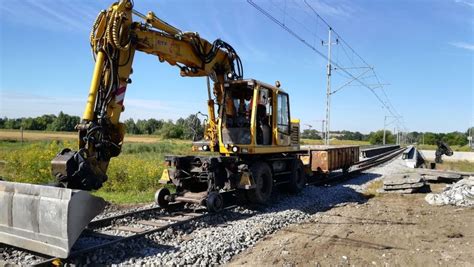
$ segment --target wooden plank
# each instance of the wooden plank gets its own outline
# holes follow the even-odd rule
[[[159,216],[161,217],[155,218],[161,220],[179,221],[185,221],[193,218],[190,216],[161,216],[163,217]]]
[[[196,213],[192,212],[193,213],[186,213],[186,216],[191,217],[196,217],[204,215],[201,213]]]
[[[122,231],[124,231],[136,233],[141,233],[146,231],[146,229],[141,228],[137,227],[121,226],[116,226],[118,227],[114,227],[111,229]]]
[[[165,222],[149,221],[143,220],[138,221],[137,223],[145,225],[157,227],[161,227],[169,225],[169,223]]]

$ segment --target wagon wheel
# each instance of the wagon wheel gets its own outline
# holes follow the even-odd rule
[[[271,170],[269,166],[265,163],[261,162],[258,162],[250,168],[252,176],[256,186],[255,188],[248,191],[247,195],[250,202],[258,204],[265,204],[269,199],[271,195],[273,186],[273,180]]]
[[[160,189],[156,191],[155,196],[155,202],[162,208],[167,208],[169,204],[169,199],[168,201],[167,196],[170,196],[170,192],[168,188],[163,187],[163,188]]]

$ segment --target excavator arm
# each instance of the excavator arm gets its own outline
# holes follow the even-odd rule
[[[222,105],[223,83],[228,80],[242,79],[242,67],[239,58],[231,46],[219,39],[211,43],[202,38],[196,33],[183,32],[159,19],[151,11],[146,15],[133,11],[133,0],[121,0],[106,10],[100,12],[93,26],[90,38],[95,64],[86,105],[81,123],[76,126],[79,134],[78,150],[64,149],[52,160],[52,172],[57,180],[56,187],[0,181],[0,242],[45,254],[66,258],[69,254],[73,245],[90,220],[104,209],[106,203],[103,199],[90,194],[86,190],[99,189],[107,179],[107,170],[110,159],[120,154],[125,132],[124,124],[119,122],[120,116],[125,109],[124,100],[127,87],[131,82],[132,65],[135,52],[139,51],[156,56],[161,61],[179,67],[181,75],[187,77],[206,76],[218,82],[214,89],[215,103],[208,85],[208,109],[209,115],[205,137],[213,151],[218,151],[217,132],[217,124],[214,107]],[[133,21],[134,13],[141,21]]]
[[[208,108],[209,118],[204,135],[212,151],[217,151],[217,123],[215,113],[215,104],[221,105],[224,81],[229,80],[242,79],[242,64],[234,49],[227,43],[219,39],[211,43],[193,32],[183,32],[160,19],[152,12],[145,15],[133,10],[133,1],[123,0],[112,5],[108,10],[100,12],[92,28],[90,39],[92,51],[95,59],[95,65],[86,106],[81,123],[77,127],[79,134],[79,151],[64,149],[52,161],[52,171],[58,182],[58,186],[76,189],[91,190],[100,188],[107,179],[106,173],[110,158],[119,156],[126,128],[119,122],[120,114],[125,110],[124,99],[127,87],[131,83],[132,65],[135,52],[140,51],[158,57],[159,61],[178,67],[182,77],[209,77],[220,84],[212,91],[218,103],[215,103],[209,90]],[[133,22],[133,15],[143,20]]]

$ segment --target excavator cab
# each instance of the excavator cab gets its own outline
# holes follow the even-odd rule
[[[288,94],[277,86],[273,86],[254,80],[241,80],[224,83],[224,100],[219,111],[219,153],[229,155],[272,153],[278,153],[299,150],[299,123],[296,121],[290,122],[290,111],[289,98]]]
[[[289,96],[284,90],[280,89],[278,81],[276,87],[253,79],[247,79],[245,80],[237,80],[214,84],[214,91],[218,91],[222,87],[222,98],[218,110],[218,115],[217,119],[218,125],[216,144],[211,144],[206,140],[199,141],[193,143],[193,151],[206,151],[217,152],[223,155],[257,154],[264,153],[278,153],[299,150],[299,120],[290,121],[290,111]],[[216,150],[211,148],[216,146]]]

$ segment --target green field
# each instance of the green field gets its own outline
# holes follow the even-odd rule
[[[462,146],[454,145],[449,147],[454,151],[465,152],[470,152],[472,151],[469,145]],[[437,146],[435,145],[417,145],[417,148],[421,150],[436,150],[437,148]]]
[[[108,172],[109,179],[100,190],[94,193],[109,201],[117,203],[132,203],[151,202],[155,191],[161,186],[158,182],[164,167],[163,161],[164,155],[171,154],[181,155],[190,153],[191,142],[187,142],[179,140],[163,140],[152,143],[135,143],[125,144],[121,155],[111,160]],[[10,181],[41,184],[47,183],[52,181],[50,161],[62,148],[68,147],[72,148],[76,147],[75,142],[69,141],[32,141],[23,143],[16,141],[0,141],[0,176],[4,179]]]
[[[441,170],[448,170],[464,172],[474,172],[474,164],[471,162],[465,160],[463,161],[446,161],[446,160],[442,162],[444,163],[437,163],[436,165],[436,169]]]
[[[141,203],[153,201],[153,196],[156,190],[162,186],[158,182],[164,168],[163,160],[165,155],[180,155],[191,154],[191,141],[175,140],[163,140],[159,138],[147,136],[133,136],[133,142],[124,144],[121,156],[112,159],[109,166],[108,173],[109,180],[105,183],[104,187],[93,193],[113,203]],[[63,148],[76,148],[75,134],[63,133],[67,137],[62,139],[57,135],[52,135],[48,133],[39,133],[29,132],[31,140],[22,142],[17,139],[7,138],[1,138],[12,132],[2,131],[0,135],[0,177],[8,181],[42,184],[48,183],[52,181],[50,160]],[[369,145],[363,141],[333,140],[330,144],[337,145]],[[322,144],[322,140],[308,140],[304,139],[302,144]],[[452,165],[453,169],[471,170],[463,166]]]
[[[164,167],[164,156],[173,154],[178,155],[192,154],[190,141],[176,140],[161,140],[157,138],[151,141],[149,136],[133,136],[135,139],[133,143],[125,143],[120,156],[112,159],[109,166],[108,173],[109,180],[105,183],[104,187],[93,193],[111,202],[120,204],[127,203],[141,203],[153,201],[153,196],[156,190],[163,185],[158,183]],[[0,175],[4,180],[28,183],[44,184],[52,181],[50,160],[63,148],[76,148],[76,143],[72,134],[64,133],[67,137],[60,140],[60,136],[49,133],[38,133],[29,131],[30,141],[21,142],[17,139],[6,138],[9,132],[3,131],[0,135],[0,141],[4,137],[0,144]],[[366,145],[366,142],[360,142],[337,140],[332,144],[347,144]],[[303,144],[322,144],[321,140],[303,140]]]

